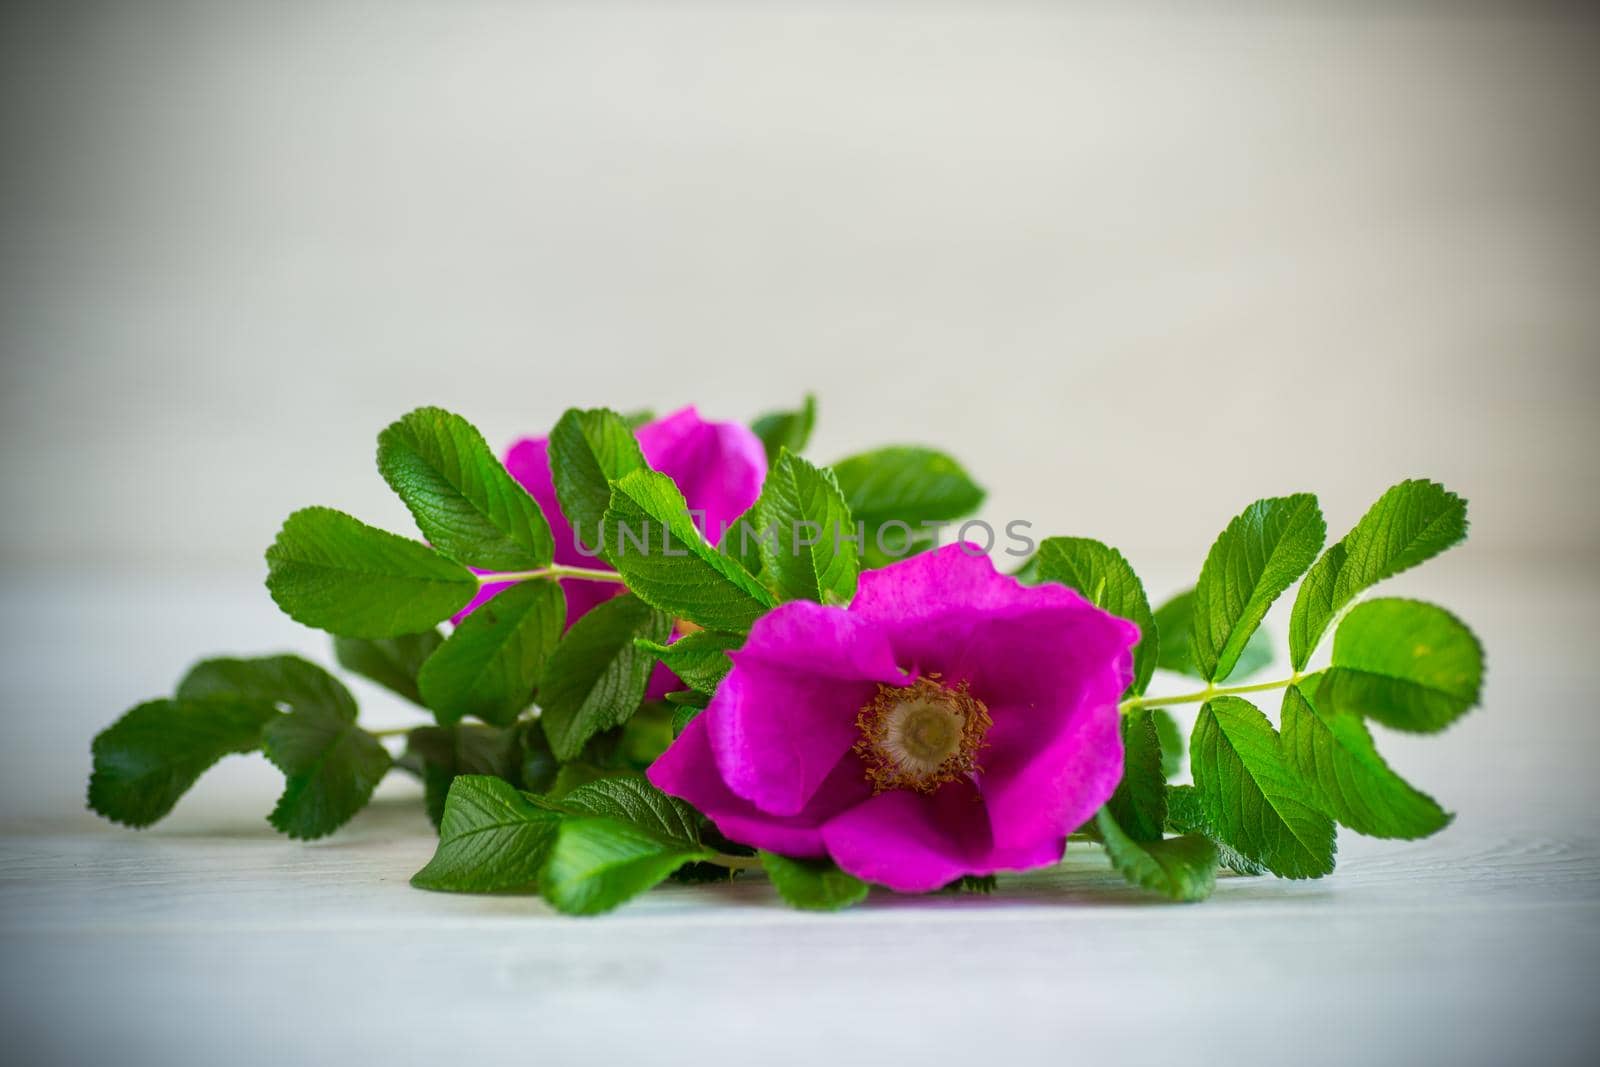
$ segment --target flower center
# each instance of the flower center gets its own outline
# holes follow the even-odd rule
[[[864,762],[867,776],[877,793],[900,787],[930,794],[943,784],[968,776],[977,770],[976,754],[992,721],[984,704],[970,695],[965,681],[952,689],[940,683],[937,675],[925,675],[906,688],[879,684],[877,695],[858,712],[857,724],[862,736],[853,749]]]

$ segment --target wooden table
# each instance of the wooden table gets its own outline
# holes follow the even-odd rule
[[[1395,590],[1437,597],[1476,625],[1490,652],[1487,704],[1439,739],[1380,738],[1393,764],[1459,814],[1454,826],[1427,843],[1376,842],[1343,833],[1337,873],[1316,883],[1226,877],[1207,905],[1171,906],[1122,886],[1093,847],[1076,848],[1059,870],[1006,879],[994,896],[899,898],[883,893],[848,914],[820,916],[785,911],[760,879],[712,889],[669,886],[599,921],[559,918],[533,898],[430,895],[406,884],[434,847],[412,784],[396,776],[346,831],[309,846],[278,838],[261,819],[277,790],[276,774],[257,757],[231,759],[206,777],[165,825],[138,834],[81,813],[89,737],[128,704],[165,691],[196,652],[297,649],[327,660],[321,639],[277,617],[252,579],[5,579],[0,681],[6,695],[0,886],[0,961],[10,1063],[522,1062],[527,1063],[1074,1063],[1209,1060],[1273,1064],[1590,1062],[1600,964],[1600,836],[1592,771],[1600,730],[1593,683],[1600,584],[1593,574],[1489,569],[1480,561],[1444,561]],[[407,721],[404,708],[357,688],[375,725]]]

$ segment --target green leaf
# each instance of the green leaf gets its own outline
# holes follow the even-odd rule
[[[636,637],[662,644],[671,630],[672,620],[635,597],[621,596],[603,602],[577,620],[547,660],[540,696],[541,721],[554,754],[562,761],[575,760],[588,740],[601,731],[620,725],[632,715],[642,701],[654,662],[653,654],[634,645]]]
[[[441,723],[449,724],[469,714],[493,725],[507,725],[531,704],[544,664],[561,637],[566,620],[566,602],[558,582],[533,579],[507,588],[474,610],[425,663],[417,679],[426,706],[433,710]]]
[[[1246,645],[1275,599],[1306,571],[1321,549],[1326,526],[1314,495],[1298,494],[1287,497],[1259,500],[1234,519],[1213,545],[1204,564],[1194,594],[1192,644],[1194,658],[1204,680],[1229,677]]]
[[[642,772],[647,770],[670,746],[674,738],[672,731],[673,707],[667,702],[651,702],[644,704],[620,729],[616,751],[617,758],[624,764]]]
[[[681,866],[672,872],[669,879],[676,883],[690,885],[725,884],[734,880],[740,872],[716,862],[697,861]]]
[[[550,435],[549,460],[555,488],[562,511],[583,544],[597,549],[605,545],[601,525],[610,503],[611,483],[634,471],[648,468],[633,430],[623,417],[607,409],[568,409],[557,423]]]
[[[388,753],[374,737],[356,727],[357,705],[342,683],[317,666],[295,656],[273,656],[253,659],[218,658],[198,663],[178,686],[179,699],[230,699],[256,701],[270,707],[287,709],[288,714],[269,718],[259,736],[266,756],[287,775],[285,789],[268,821],[291,837],[310,839],[330,834],[363,807],[392,762]]]
[[[317,665],[293,655],[278,655],[256,658],[213,658],[196,663],[178,685],[176,695],[179,700],[200,700],[215,698],[262,702],[289,711],[330,709],[336,714],[353,719],[358,711],[355,701],[343,684]]]
[[[440,825],[450,785],[456,777],[463,775],[483,775],[501,778],[515,786],[522,786],[521,771],[525,755],[521,729],[504,729],[476,724],[463,723],[451,726],[418,727],[407,734],[407,755],[422,763],[426,806],[430,819],[436,826]]]
[[[616,767],[603,767],[585,760],[560,763],[559,768],[546,793],[546,798],[558,798],[593,782],[614,777],[638,777],[637,772],[627,769],[620,769]]]
[[[1154,612],[1154,620],[1160,637],[1157,667],[1197,678],[1203,677],[1193,655],[1194,590],[1190,589],[1174,596]],[[1258,628],[1249,638],[1232,670],[1226,675],[1217,679],[1218,683],[1231,679],[1242,679],[1258,672],[1273,661],[1274,653],[1270,637],[1266,630]]]
[[[774,887],[782,899],[792,907],[803,910],[834,911],[852,906],[867,898],[870,885],[842,871],[831,860],[796,859],[761,850],[758,855]]]
[[[637,777],[609,777],[587,783],[556,800],[542,801],[564,815],[557,841],[541,882],[546,899],[560,910],[573,914],[594,914],[605,911],[659,883],[684,864],[713,858],[715,853],[702,846],[698,829],[700,818],[693,808]]]
[[[1092,603],[1114,615],[1132,621],[1139,627],[1141,638],[1134,652],[1134,676],[1128,690],[1132,694],[1144,693],[1159,658],[1160,637],[1143,585],[1125,558],[1115,549],[1088,538],[1051,537],[1039,543],[1034,574],[1040,581],[1057,582],[1077,591]]]
[[[978,509],[985,493],[952,457],[930,449],[907,446],[894,446],[852,456],[835,464],[833,470],[853,517],[865,530],[861,553],[863,568],[880,567],[933,547],[934,539],[922,527],[923,522],[936,523],[960,518]]]
[[[512,785],[496,777],[463,775],[454,779],[450,787],[440,827],[440,840],[434,856],[411,880],[413,885],[424,889],[460,892],[502,892],[534,889],[554,843],[561,817],[558,813],[532,803]]]
[[[735,632],[747,630],[754,620],[775,604],[771,596],[737,561],[709,545],[693,525],[682,495],[669,477],[652,471],[635,471],[615,483],[605,525],[612,560],[633,593],[647,603],[674,616],[685,618],[708,629]]]
[[[752,424],[752,428],[763,444],[770,464],[776,463],[782,449],[786,448],[796,454],[801,453],[809,441],[814,426],[816,411],[815,396],[807,393],[800,410],[773,412],[758,417]]]
[[[996,891],[998,884],[996,875],[964,875],[933,892],[955,894],[973,894],[988,895]]]
[[[1360,716],[1346,713],[1328,713],[1313,705],[1300,688],[1291,686],[1285,691],[1281,714],[1282,743],[1290,765],[1308,788],[1316,804],[1339,823],[1359,833],[1382,838],[1412,839],[1429,836],[1446,826],[1452,819],[1433,799],[1412,787],[1388,767],[1376,750],[1371,736]]]
[[[903,521],[915,529],[924,521],[944,521],[960,518],[979,508],[985,493],[957,462],[944,453],[922,447],[894,446],[854,455],[833,465],[833,470],[852,515],[872,530],[891,520]]]
[[[514,731],[520,745],[520,769],[516,777],[521,788],[534,792],[543,792],[552,790],[562,767],[550,748],[541,724],[535,721],[518,724]]]
[[[697,848],[701,843],[699,828],[700,816],[688,803],[666,794],[642,777],[606,777],[586,784],[561,797],[558,805],[565,813],[614,818],[654,835],[667,844]]]
[[[1206,837],[1216,846],[1219,861],[1235,873],[1247,876],[1260,876],[1268,873],[1266,867],[1256,861],[1247,859],[1222,840],[1206,821],[1197,790],[1190,785],[1174,785],[1167,788],[1168,812],[1168,828],[1181,835],[1196,834]]]
[[[690,687],[699,693],[712,694],[733,665],[727,653],[740,648],[744,642],[743,636],[702,630],[688,633],[669,645],[638,640],[639,646],[655,656]]]
[[[1169,779],[1176,776],[1182,769],[1186,754],[1186,744],[1176,720],[1168,711],[1158,708],[1153,708],[1151,714],[1161,745],[1161,767],[1164,778]]]
[[[704,709],[694,704],[685,703],[675,705],[671,725],[673,739],[680,736],[689,723]],[[669,698],[674,694],[668,694]]]
[[[1167,819],[1166,782],[1162,766],[1163,752],[1154,714],[1147,709],[1138,709],[1122,718],[1121,726],[1125,753],[1123,777],[1107,806],[1111,815],[1134,841],[1148,842],[1161,840]]]
[[[257,700],[215,698],[188,700],[156,700],[136,706],[95,737],[92,745],[93,767],[88,786],[88,806],[103,817],[133,828],[149,826],[165,816],[204,771],[228,754],[251,752],[259,747],[263,727],[279,714],[271,704]]]
[[[1479,702],[1483,668],[1483,651],[1472,631],[1454,615],[1434,605],[1408,599],[1382,598],[1362,603],[1347,614],[1336,632],[1331,666],[1323,675],[1315,696],[1316,706],[1331,712],[1349,712],[1373,718],[1397,730],[1428,733],[1442,730]]]
[[[424,537],[443,554],[468,566],[503,571],[539,568],[552,562],[553,540],[547,521],[534,500],[497,459],[477,429],[461,417],[438,408],[423,407],[403,417],[379,434],[377,460],[380,473],[409,509]]]
[[[266,555],[269,568],[267,587],[277,605],[295,621],[344,637],[384,638],[427,631],[468,604],[478,590],[478,580],[470,571],[424,545],[381,531],[333,509],[313,507],[290,514]]]
[[[1174,784],[1167,787],[1168,829],[1178,833],[1201,832],[1210,835],[1212,832],[1206,822],[1196,789],[1191,785]]]
[[[1296,671],[1303,669],[1330,622],[1356,595],[1382,580],[1417,565],[1465,539],[1467,528],[1467,502],[1435,482],[1411,479],[1389,488],[1344,538],[1329,548],[1312,568],[1298,592],[1291,616],[1289,632],[1291,662]]]
[[[754,524],[755,504],[732,522],[724,532],[718,544],[719,551],[737,561],[744,570],[753,577],[761,575],[762,565],[759,532]]]
[[[1110,862],[1129,883],[1158,892],[1175,901],[1200,901],[1210,896],[1214,889],[1218,858],[1217,846],[1205,836],[1196,834],[1140,841],[1124,832],[1109,810],[1103,809],[1097,814],[1096,823]]]
[[[1333,871],[1335,825],[1316,805],[1307,788],[1287,762],[1278,735],[1264,715],[1246,700],[1224,695],[1204,704],[1196,723],[1190,746],[1196,790],[1207,825],[1248,860],[1255,860],[1283,878],[1316,878]]]
[[[422,665],[445,639],[436,629],[420,633],[376,640],[342,637],[333,638],[336,660],[341,666],[382,686],[420,706],[423,702],[417,683],[417,677]]]
[[[562,819],[553,850],[542,874],[541,887],[546,899],[559,910],[576,916],[603,913],[662,882],[683,864],[713,859],[716,854],[700,845],[668,840],[640,826],[611,817],[566,817]],[[609,779],[586,786],[563,799],[568,802],[580,792],[619,779]]]
[[[752,513],[756,531],[775,531],[775,536],[758,542],[764,576],[781,600],[801,599],[845,605],[854,596],[860,567],[857,530],[832,472],[813,466],[786,449],[781,451],[767,476]]]
[[[356,704],[343,687],[329,675],[325,684],[330,694],[324,699],[299,701],[289,714],[271,720],[263,731],[262,746],[269,760],[286,775],[285,789],[268,820],[274,827],[293,838],[312,839],[330,834],[364,806],[393,761],[378,739],[356,726]]]

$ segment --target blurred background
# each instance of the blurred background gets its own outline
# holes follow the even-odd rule
[[[438,403],[472,418],[496,447],[547,430],[568,405],[669,409],[693,402],[710,418],[743,419],[819,394],[816,460],[890,442],[927,443],[952,451],[989,490],[985,517],[1117,544],[1160,599],[1191,582],[1211,538],[1250,499],[1306,489],[1320,495],[1335,537],[1392,481],[1430,475],[1471,499],[1472,542],[1394,589],[1440,598],[1486,633],[1493,687],[1544,669],[1497,656],[1497,629],[1547,633],[1556,662],[1577,662],[1600,629],[1600,612],[1570,592],[1600,585],[1600,17],[1595,8],[1507,4],[548,3],[168,2],[0,4],[0,634],[9,738],[0,807],[13,818],[80,818],[88,737],[134,700],[164,691],[197,654],[295,648],[326,660],[324,639],[279,616],[261,588],[263,551],[291,509],[325,503],[404,533],[413,524],[373,469],[375,433],[411,407]],[[253,825],[277,778],[253,761],[202,782],[195,808],[239,799]],[[1462,752],[1506,757],[1509,715],[1417,755],[1472,778]],[[80,654],[93,670],[41,669]],[[367,690],[368,711],[406,715]],[[1600,745],[1600,723],[1573,725]]]
[[[709,1045],[795,1063],[826,1062],[843,1028],[862,1057],[893,1061],[913,1033],[948,1063],[1179,1058],[1220,1046],[1247,1060],[1289,1047],[1308,1062],[1589,1063],[1600,962],[1600,720],[1593,708],[1600,569],[1600,7],[1535,3],[588,2],[5,1],[0,16],[0,953],[0,1022],[33,1062],[316,1062],[360,1046],[379,1059],[461,1057],[462,1039],[551,1062],[703,1062]],[[90,738],[134,702],[164,692],[199,655],[296,650],[328,663],[327,639],[280,616],[261,587],[264,550],[291,509],[323,503],[408,534],[412,522],[373,469],[374,435],[411,407],[437,403],[475,420],[495,446],[547,430],[566,406],[678,407],[740,421],[797,402],[818,393],[817,460],[884,443],[928,443],[955,453],[990,491],[984,517],[1117,544],[1159,600],[1192,582],[1212,538],[1251,499],[1305,489],[1319,494],[1335,538],[1393,481],[1430,475],[1471,499],[1470,543],[1383,590],[1438,599],[1474,625],[1489,651],[1484,707],[1438,738],[1381,737],[1392,765],[1459,815],[1451,829],[1422,844],[1340,837],[1340,871],[1319,883],[1232,881],[1203,909],[1147,907],[1092,855],[986,899],[889,901],[815,922],[773,906],[758,883],[742,897],[665,891],[596,926],[553,921],[527,899],[422,895],[404,884],[433,849],[411,782],[392,775],[370,812],[314,846],[277,839],[262,822],[282,779],[263,759],[234,759],[204,778],[162,827],[136,836],[83,811]],[[415,722],[415,712],[357,680],[364,723]],[[830,1025],[794,1028],[795,1005]],[[1282,647],[1285,604],[1267,620]]]
[[[823,462],[884,442],[930,443],[955,453],[990,491],[984,517],[1105,540],[1127,553],[1157,601],[1191,583],[1212,537],[1250,499],[1314,490],[1337,537],[1394,480],[1430,475],[1471,499],[1471,543],[1390,589],[1443,600],[1481,631],[1490,649],[1489,703],[1571,703],[1550,678],[1587,660],[1600,618],[1600,16],[1593,7],[1470,4],[201,2],[0,4],[0,690],[7,713],[0,809],[11,822],[94,824],[81,805],[89,737],[134,701],[164,692],[197,655],[294,649],[327,662],[326,640],[280,616],[261,588],[263,551],[291,509],[324,503],[409,534],[410,518],[373,469],[375,433],[415,405],[442,404],[478,422],[494,446],[547,430],[566,406],[699,407],[708,418],[743,419],[820,395],[812,455]],[[1557,752],[1505,711],[1430,743],[1395,737],[1387,750],[1423,782],[1481,783],[1486,759],[1530,772],[1466,802],[1526,816],[1600,808],[1587,766],[1600,721],[1578,715]],[[254,826],[279,786],[264,761],[234,761],[180,809]],[[366,716],[410,721],[400,702],[358,682]]]
[[[1471,498],[1475,556],[1593,561],[1600,504],[1600,24],[1593,8],[1521,4],[529,3],[201,2],[7,3],[0,17],[0,454],[2,566],[10,573],[263,572],[260,555],[288,510],[322,502],[403,531],[409,521],[372,469],[373,435],[409,407],[438,403],[474,419],[496,446],[546,429],[567,405],[699,407],[709,417],[744,419],[819,393],[818,460],[880,442],[926,442],[952,450],[990,490],[988,516],[1115,542],[1138,564],[1170,557],[1197,563],[1214,533],[1248,499],[1302,489],[1318,492],[1340,531],[1392,480],[1425,473]]]

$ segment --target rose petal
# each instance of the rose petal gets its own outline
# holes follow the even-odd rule
[[[829,820],[822,828],[823,844],[840,868],[857,877],[902,892],[927,892],[942,888],[963,875],[981,876],[1053,865],[1063,857],[1066,835],[1048,836],[1015,846],[997,846],[990,833],[990,817],[979,791],[968,781],[949,783],[932,795],[900,790],[881,793]]]
[[[873,617],[889,630],[898,660],[941,675],[948,685],[966,680],[973,694],[988,706],[993,722],[979,756],[981,786],[988,804],[997,849],[1037,849],[1041,842],[1059,842],[1109,798],[1121,776],[1122,760],[1116,704],[1132,675],[1131,647],[1140,637],[1136,626],[1091,605],[1077,593],[1055,583],[1029,587],[996,571],[987,557],[972,556],[960,546],[947,546],[866,575],[850,611]]]
[[[980,785],[984,793],[997,847],[1014,849],[1042,839],[1061,839],[1088,820],[1114,793],[1123,772],[1123,752],[1118,726],[1118,713],[1114,704],[1102,704],[1098,708],[1085,706],[1066,716],[1064,725],[1046,748],[1032,748],[1004,735],[999,715],[989,736],[997,738],[993,747],[980,754]]]
[[[898,628],[912,628],[929,619],[956,613],[976,614],[1011,607],[1019,602],[1034,603],[1029,594],[1045,587],[1028,587],[1012,578],[998,574],[988,556],[979,552],[975,545],[957,543],[934,549],[861,575],[850,612]]]
[[[462,620],[498,594],[516,583],[500,582],[481,585],[477,593],[469,603],[457,613],[451,616],[452,625],[459,625]]]
[[[936,889],[961,876],[1031,868],[1059,861],[1068,831],[1090,818],[1118,784],[1122,764],[1117,702],[1129,679],[1136,628],[1099,610],[1062,586],[1028,587],[996,572],[990,562],[952,546],[867,575],[849,612],[800,602],[782,606],[758,623],[711,706],[698,720],[705,736],[681,739],[663,760],[701,763],[695,773],[724,791],[717,797],[703,780],[693,787],[722,813],[714,819],[730,835],[778,850],[825,847],[845,871],[907,893]],[[854,716],[881,684],[907,684],[919,669],[950,684],[966,682],[993,718],[974,779],[948,784],[931,796],[903,789],[872,795],[859,758],[850,750],[859,735]]]
[[[733,666],[704,715],[718,767],[729,789],[764,811],[781,816],[799,814],[859,737],[855,715],[876,693],[879,684],[907,684],[911,679],[897,666],[885,638],[876,627],[837,608],[797,600],[780,606],[757,621],[742,649],[732,654]]]
[[[739,422],[704,422],[692,405],[638,428],[637,435],[646,460],[652,468],[673,478],[691,510],[700,513],[697,524],[712,543],[719,541],[722,532],[754,503],[760,492],[768,466],[764,447],[754,432]]]
[[[940,672],[948,684],[967,679],[987,702],[1033,704],[1059,692],[1062,680],[1076,678],[1085,665],[1098,664],[1109,649],[1138,640],[1138,628],[1095,607],[1074,591],[1055,583],[1029,586],[996,571],[987,556],[971,556],[963,545],[951,545],[864,574],[850,613],[875,620],[888,631],[899,662],[925,672]],[[1094,620],[1101,629],[1087,632],[1092,646],[1073,649],[1082,620]]]
[[[560,508],[549,461],[549,443],[547,438],[525,438],[515,442],[506,453],[505,466],[515,479],[534,499],[550,525],[555,549],[555,562],[570,565],[594,565],[594,560],[577,552],[573,530]],[[595,531],[587,531],[592,542]]]
[[[761,489],[767,466],[764,450],[757,436],[741,423],[705,423],[690,406],[636,430],[646,461],[655,469],[672,477],[684,494],[689,509],[703,515],[702,530],[713,537],[753,504]],[[578,537],[560,508],[549,461],[548,438],[525,438],[514,443],[505,456],[506,469],[531,494],[550,524],[554,546],[554,563],[611,570],[598,554],[582,551]],[[566,580],[561,583],[566,596],[568,627],[599,603],[625,592],[619,584],[591,581]],[[651,694],[655,698],[677,687],[676,678],[662,668],[652,681]],[[506,586],[488,585],[453,621],[458,621]],[[584,530],[585,543],[598,545],[599,530]]]
[[[647,773],[648,780],[665,792],[685,800],[709,818],[723,835],[734,841],[792,856],[813,857],[825,854],[818,822],[802,817],[777,817],[762,812],[729,790],[718,773],[710,745],[703,712],[690,722],[668,750],[656,760]]]
[[[575,534],[559,506],[549,462],[547,438],[518,440],[508,451],[505,462],[510,473],[532,496],[550,524],[554,546],[553,560],[558,564],[607,570],[612,569],[602,558],[580,551]],[[621,584],[586,580],[563,580],[561,584],[567,602],[567,627],[595,606],[624,592]],[[596,538],[596,531],[586,531],[591,541]],[[469,611],[479,604],[475,600]]]
[[[951,782],[930,795],[904,790],[891,790],[876,795],[830,819],[821,830],[828,853],[843,870],[859,878],[902,892],[925,892],[938,889],[965,874],[988,873],[987,857],[991,849],[988,818],[979,793],[969,781]]]

